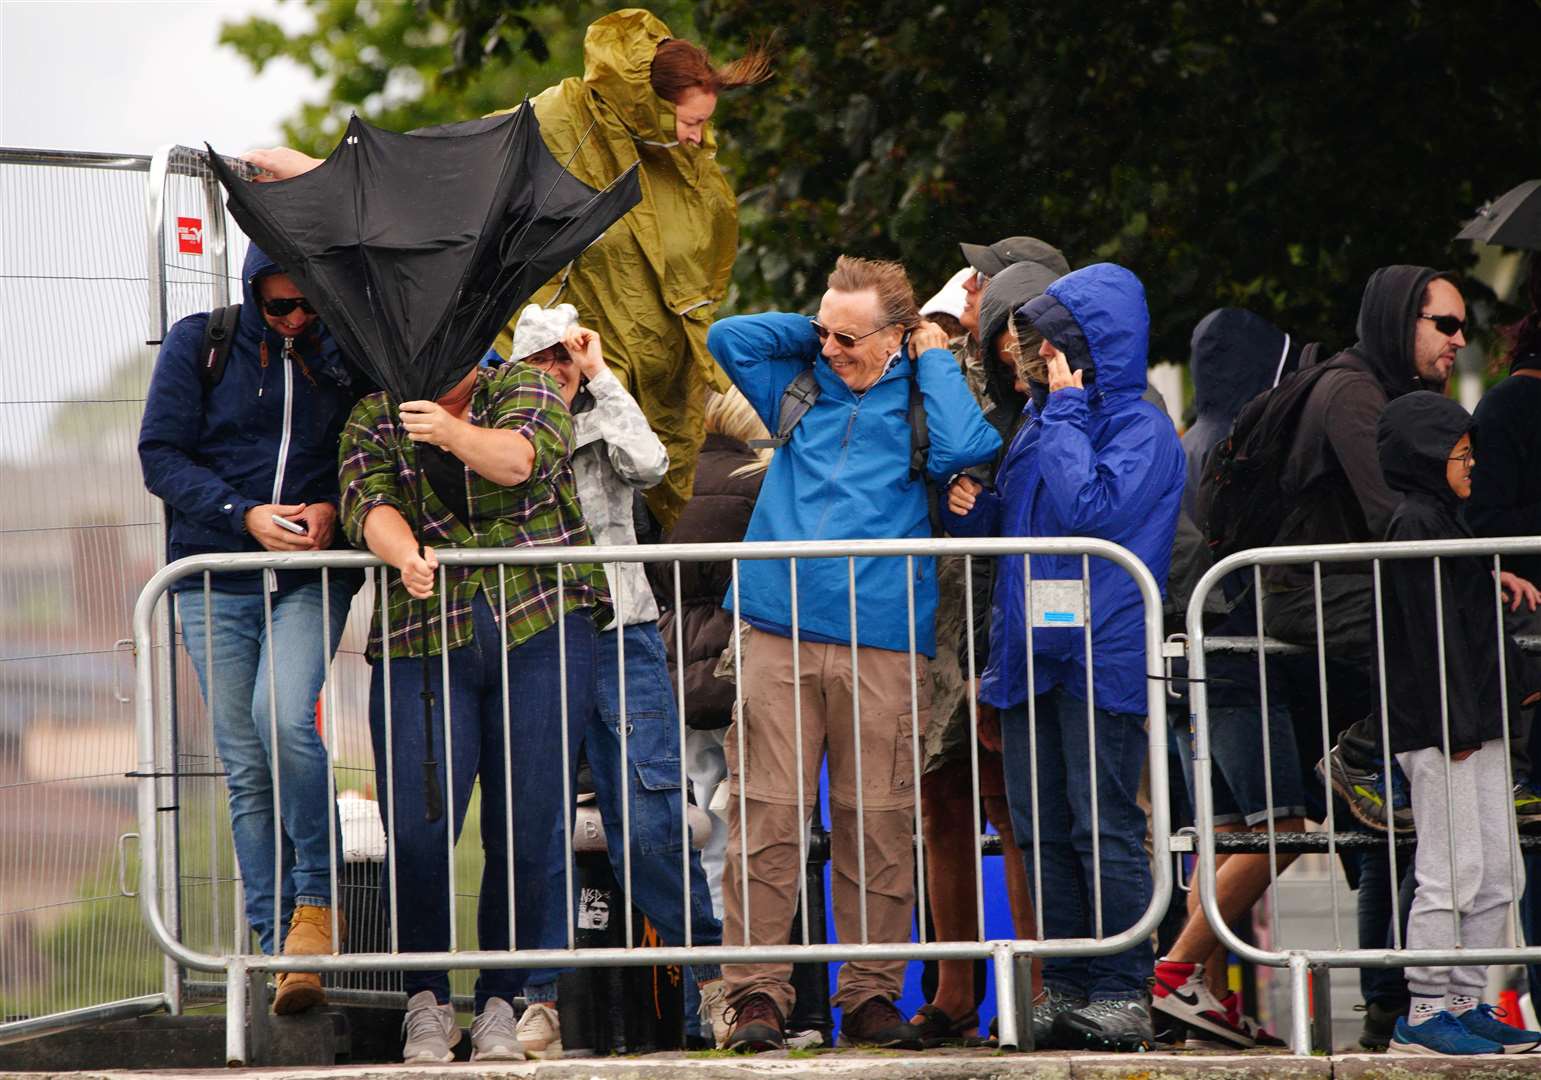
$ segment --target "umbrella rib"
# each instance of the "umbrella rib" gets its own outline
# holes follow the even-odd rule
[[[639,163],[634,163],[604,188],[596,192],[584,206],[582,210],[549,237],[528,257],[524,261],[520,268],[521,272],[526,268],[558,238],[578,223],[582,216],[600,200],[640,168]]]
[[[535,222],[540,216],[551,196],[560,182],[561,177],[557,176],[553,181],[540,203],[510,247],[511,250],[516,250]],[[597,123],[597,116],[590,124],[567,160],[562,166],[563,173],[570,175],[570,166],[585,144]],[[526,259],[524,265],[528,266],[531,259]],[[537,251],[544,250],[545,243]],[[593,203],[592,198],[585,208]],[[525,106],[528,107],[528,99]]]

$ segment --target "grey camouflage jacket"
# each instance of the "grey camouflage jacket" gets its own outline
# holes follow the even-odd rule
[[[612,372],[606,371],[586,384],[594,406],[574,415],[575,443],[573,462],[579,497],[595,545],[634,545],[636,540],[633,518],[633,490],[653,487],[663,479],[669,467],[668,452],[651,429],[643,412]],[[612,631],[616,625],[633,625],[657,620],[659,613],[641,563],[605,564],[607,580],[619,620],[599,629]]]

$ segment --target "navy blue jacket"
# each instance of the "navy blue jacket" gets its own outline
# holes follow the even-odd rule
[[[254,282],[281,269],[253,245],[243,267],[243,304],[223,378],[205,394],[198,371],[208,313],[193,314],[177,322],[165,337],[152,376],[137,447],[147,488],[166,502],[170,511],[170,560],[196,554],[264,550],[244,527],[245,512],[258,505],[338,501],[338,448],[345,419],[365,387],[318,321],[295,345],[306,367],[283,359],[283,338],[270,328],[260,311]],[[218,575],[216,585],[229,591],[255,592],[261,583],[258,575]],[[280,590],[317,578],[319,574],[279,574]],[[334,547],[347,547],[339,527]]]
[[[981,492],[968,516],[955,516],[943,506],[944,523],[952,536],[1097,537],[1122,545],[1141,558],[1164,590],[1185,479],[1185,455],[1169,417],[1141,397],[1145,392],[1149,319],[1142,285],[1131,272],[1112,264],[1094,264],[1057,280],[1046,290],[1078,325],[1095,366],[1095,382],[1084,389],[1068,388],[1053,392],[1041,413],[1032,402],[998,472],[994,489]],[[1147,710],[1142,602],[1136,585],[1124,570],[1103,559],[1089,562],[1095,706],[1116,712],[1144,714]],[[982,676],[981,699],[1000,708],[1019,706],[1027,700],[1023,562],[1019,557],[997,560],[988,664]],[[1083,629],[1039,628],[1032,633],[1037,694],[1061,687],[1084,701],[1087,691]],[[1081,557],[1031,557],[1033,579],[1082,579]]]

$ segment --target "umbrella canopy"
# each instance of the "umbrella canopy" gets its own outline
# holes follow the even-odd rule
[[[1541,180],[1532,180],[1518,185],[1496,200],[1484,205],[1456,238],[1517,248],[1541,250]]]
[[[288,180],[260,184],[239,179],[210,148],[210,162],[229,193],[228,208],[245,232],[291,276],[347,354],[397,401],[439,398],[474,367],[522,303],[641,200],[640,182],[635,165],[600,192],[572,176],[546,149],[533,108],[524,107],[508,114],[400,134],[379,129],[353,116],[341,142],[319,167]]]

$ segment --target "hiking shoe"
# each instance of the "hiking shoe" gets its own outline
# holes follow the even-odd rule
[[[304,955],[329,955],[334,951],[332,939],[332,910],[330,906],[300,905],[295,907],[282,951],[285,956]],[[319,974],[311,972],[279,972],[273,1007],[275,1015],[292,1015],[324,1003],[326,999]],[[341,911],[337,912],[339,943],[346,938],[346,921]]]
[[[1184,963],[1161,960],[1155,966],[1151,1005],[1152,1011],[1177,1021],[1186,1027],[1190,1033],[1235,1049],[1252,1049],[1257,1045],[1256,1038],[1229,1014],[1224,1003],[1217,999],[1204,981],[1203,963]]]
[[[719,978],[700,983],[698,987],[700,999],[698,1011],[703,1035],[710,1034],[713,1039],[713,1045],[718,1048],[725,1047],[731,1029],[726,1017],[727,1007],[727,993],[725,980]]]
[[[559,1015],[557,1009],[550,1003],[529,1003],[520,1019],[515,1031],[518,1043],[527,1058],[541,1060],[554,1060],[562,1058],[563,1052]]]
[[[1380,831],[1386,829],[1386,786],[1379,771],[1362,769],[1349,765],[1344,759],[1340,746],[1334,746],[1327,757],[1318,761],[1315,771],[1347,804],[1354,818],[1367,827]],[[1413,831],[1414,823],[1408,783],[1399,766],[1393,763],[1391,789],[1393,828],[1398,833]]]
[[[1445,1009],[1415,1027],[1400,1017],[1388,1047],[1389,1053],[1442,1056],[1465,1056],[1503,1053],[1503,1047],[1498,1043],[1472,1033],[1462,1021]]]
[[[1153,1049],[1154,1037],[1150,1013],[1144,1002],[1138,999],[1092,1001],[1081,1008],[1062,1013],[1054,1023],[1053,1036],[1060,1048],[1131,1052],[1141,1052]]]
[[[409,1000],[403,1023],[403,1063],[448,1063],[454,1059],[453,1048],[460,1042],[461,1036],[452,1005],[438,1003],[431,989],[416,992]]]
[[[1541,825],[1541,792],[1529,780],[1516,783],[1513,790],[1516,824],[1519,829],[1533,829]]]
[[[1056,1021],[1062,1015],[1087,1006],[1087,999],[1046,985],[1034,999],[1032,1013],[1032,1030],[1035,1050],[1058,1048],[1054,1031]],[[995,1030],[992,1024],[992,1035]]]
[[[1370,1052],[1386,1051],[1396,1029],[1397,1022],[1405,1015],[1406,1007],[1394,1010],[1373,1001],[1368,1003],[1355,1006],[1355,1010],[1365,1013],[1360,1034],[1357,1041],[1361,1048]]]
[[[729,1006],[727,1012],[733,1014],[726,1019],[733,1025],[725,1043],[726,1048],[740,1052],[755,1053],[785,1048],[784,1019],[780,1011],[767,994],[750,994],[737,1006]]]
[[[923,1049],[920,1033],[908,1022],[890,1000],[881,996],[876,996],[843,1013],[840,1031],[840,1043],[851,1046],[914,1050]]]
[[[1541,1046],[1541,1032],[1511,1026],[1500,1018],[1506,1015],[1505,1011],[1483,1002],[1456,1017],[1469,1033],[1499,1044],[1505,1054],[1526,1053]]]
[[[521,1061],[525,1059],[525,1053],[518,1039],[512,1006],[502,998],[490,998],[473,1021],[471,1028],[472,1052],[470,1061]]]

